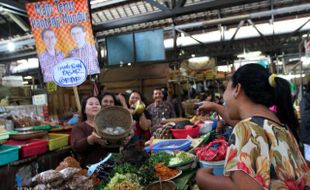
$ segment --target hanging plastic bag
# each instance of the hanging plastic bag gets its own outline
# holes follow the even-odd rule
[[[200,160],[207,161],[218,161],[223,160],[225,159],[228,146],[228,142],[223,139],[216,139],[204,146],[196,148],[195,151],[196,155]]]

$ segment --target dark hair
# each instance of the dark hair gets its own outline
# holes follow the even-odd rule
[[[132,93],[131,91],[130,95],[134,93],[136,93],[140,95],[141,101],[145,103],[146,99],[143,94],[136,90],[132,90]]]
[[[154,87],[153,93],[155,90],[160,91],[162,92],[162,88],[156,87],[155,89]]]
[[[306,93],[310,93],[310,80],[309,80],[306,86],[306,90],[305,91]]]
[[[84,33],[85,31],[84,25],[83,27],[81,24],[75,24],[71,26],[70,31],[71,32],[73,28],[77,28],[75,27],[80,28],[81,28]]]
[[[55,34],[53,30],[50,28],[46,28],[41,32],[41,36],[44,41],[44,34],[48,31],[50,31],[54,33]]]
[[[85,113],[85,110],[88,99],[92,98],[93,97],[97,99],[99,100],[97,101],[100,101],[98,97],[96,96],[88,96],[84,98],[83,98],[81,102],[81,111],[82,121],[86,121],[87,119],[87,117]]]
[[[271,74],[267,69],[258,64],[248,64],[239,68],[233,75],[231,79],[232,81],[232,86],[236,87],[239,82],[244,91],[246,95],[249,99],[257,104],[261,104],[269,108],[273,105],[277,105],[277,116],[282,123],[288,126],[298,142],[299,140],[297,130],[299,125],[294,111],[292,99],[290,91],[290,85],[288,81],[279,77],[275,77],[276,86],[272,87],[269,83],[268,79]]]
[[[100,96],[100,104],[102,104],[102,99],[106,96],[111,96],[113,100],[115,105],[116,105],[118,101],[117,100],[114,94],[114,93],[109,92],[105,92],[105,94],[104,92],[102,96]]]

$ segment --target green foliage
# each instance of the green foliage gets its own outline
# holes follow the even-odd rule
[[[134,166],[128,163],[122,163],[124,164],[117,165],[114,167],[113,172],[114,173],[124,174],[131,173],[137,173],[138,168],[137,168]]]
[[[174,157],[175,156],[166,152],[159,152],[157,153],[152,154],[148,160],[147,159],[148,164],[150,167],[154,167],[154,165],[158,163],[162,163],[166,165],[168,165],[170,160],[170,159]]]

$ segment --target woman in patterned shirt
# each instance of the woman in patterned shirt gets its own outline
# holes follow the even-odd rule
[[[289,189],[294,190],[302,190],[310,187],[310,179],[309,170],[306,163],[299,150],[297,131],[298,123],[293,108],[290,92],[290,88],[289,83],[285,80],[269,73],[268,70],[257,64],[249,64],[239,68],[234,74],[224,93],[225,109],[231,119],[236,120],[241,120],[235,126],[229,141],[230,145],[227,152],[224,169],[224,176],[212,176],[212,169],[206,168],[198,170],[196,177],[197,183],[200,189],[209,189],[216,190],[220,189],[227,190]],[[277,105],[277,112],[275,113],[267,109],[273,105]],[[204,108],[203,104],[200,109]]]

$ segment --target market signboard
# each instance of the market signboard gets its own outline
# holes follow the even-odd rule
[[[77,86],[81,84],[86,80],[87,74],[87,70],[81,59],[77,58],[67,58],[62,61],[56,65],[55,65],[53,73],[53,78],[55,82],[58,86],[66,87],[70,87]]]
[[[94,38],[92,32],[89,12],[87,0],[46,0],[48,1],[43,1],[31,3],[26,3],[26,8],[31,26],[31,28],[35,41],[41,69],[44,78],[44,82],[49,82],[53,80],[53,68],[60,63],[66,58],[79,58],[86,67],[87,69],[87,75],[90,75],[100,73],[100,71]],[[62,84],[58,81],[53,81],[58,84]],[[71,63],[75,66],[75,60]],[[70,64],[67,60],[66,64]]]

